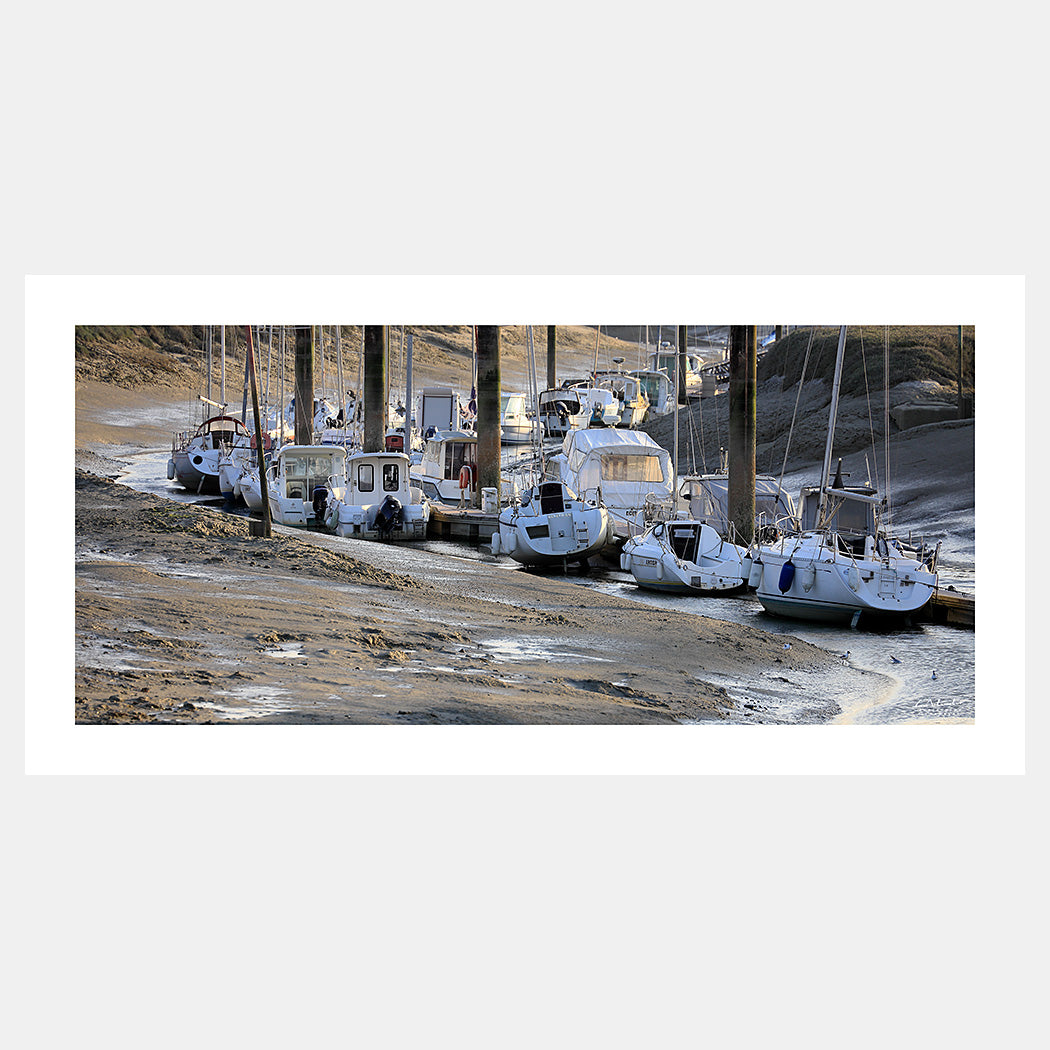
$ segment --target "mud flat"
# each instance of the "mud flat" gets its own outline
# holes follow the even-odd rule
[[[77,723],[250,723],[523,725],[528,724],[624,725],[761,720],[764,705],[788,699],[798,722],[826,722],[838,712],[837,695],[880,697],[889,685],[882,676],[843,666],[835,655],[798,640],[785,650],[783,637],[694,615],[671,613],[588,591],[562,579],[509,570],[504,566],[277,528],[271,539],[249,537],[246,520],[140,493],[89,471],[76,471],[75,716]],[[715,681],[750,680],[756,686],[746,707]]]

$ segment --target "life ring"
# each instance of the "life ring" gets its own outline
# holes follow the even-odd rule
[[[270,450],[271,446],[271,437],[269,433],[263,433],[263,446],[264,450]],[[257,436],[252,434],[250,444],[251,449],[256,449],[257,445]]]
[[[473,472],[470,464],[464,463],[459,472],[458,483],[461,490],[471,489],[473,486]]]

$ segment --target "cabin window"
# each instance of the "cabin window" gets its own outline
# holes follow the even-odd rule
[[[370,463],[366,464],[360,464],[358,467],[358,489],[363,492],[369,492],[373,491],[375,486],[374,475],[374,465]]]
[[[659,484],[664,482],[659,458],[654,456],[627,455],[607,453],[601,456],[603,479],[607,481],[617,481]]]
[[[452,441],[446,444],[445,479],[451,479],[458,478],[460,470],[465,463],[474,464],[474,443]]]
[[[398,491],[400,487],[399,478],[399,467],[397,463],[388,463],[383,466],[383,475],[382,479],[383,491],[388,492],[394,492]]]

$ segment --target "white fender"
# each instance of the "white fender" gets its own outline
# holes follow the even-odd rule
[[[173,480],[175,476],[175,467],[173,459],[169,458],[167,465],[167,480]]]
[[[500,553],[501,541],[501,537],[500,530],[497,528],[492,535],[490,546],[492,555],[497,555]]]
[[[803,590],[808,593],[812,588],[815,582],[816,574],[816,568],[812,565],[801,568],[799,572],[799,577]]]
[[[747,579],[748,586],[752,588],[757,588],[761,582],[763,574],[763,563],[760,561],[753,561]]]
[[[855,592],[859,591],[860,583],[860,575],[859,568],[854,564],[848,569],[847,580],[849,587]]]

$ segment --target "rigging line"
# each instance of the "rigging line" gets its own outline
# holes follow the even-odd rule
[[[785,445],[783,462],[778,482],[777,497],[783,493],[783,481],[791,442],[806,372],[815,335],[816,327],[812,325],[804,357],[802,368],[798,382],[798,388],[796,396],[796,401]]]
[[[890,497],[890,459],[889,455],[890,447],[889,412],[889,361],[888,326],[884,326],[884,436],[885,450],[886,508],[885,521],[887,525],[892,525],[892,520]]]
[[[859,328],[861,355],[869,422],[869,431],[871,439],[872,455],[875,466],[875,486],[878,490],[878,463],[877,448],[872,411],[870,392],[869,388],[863,334],[863,328]]]

